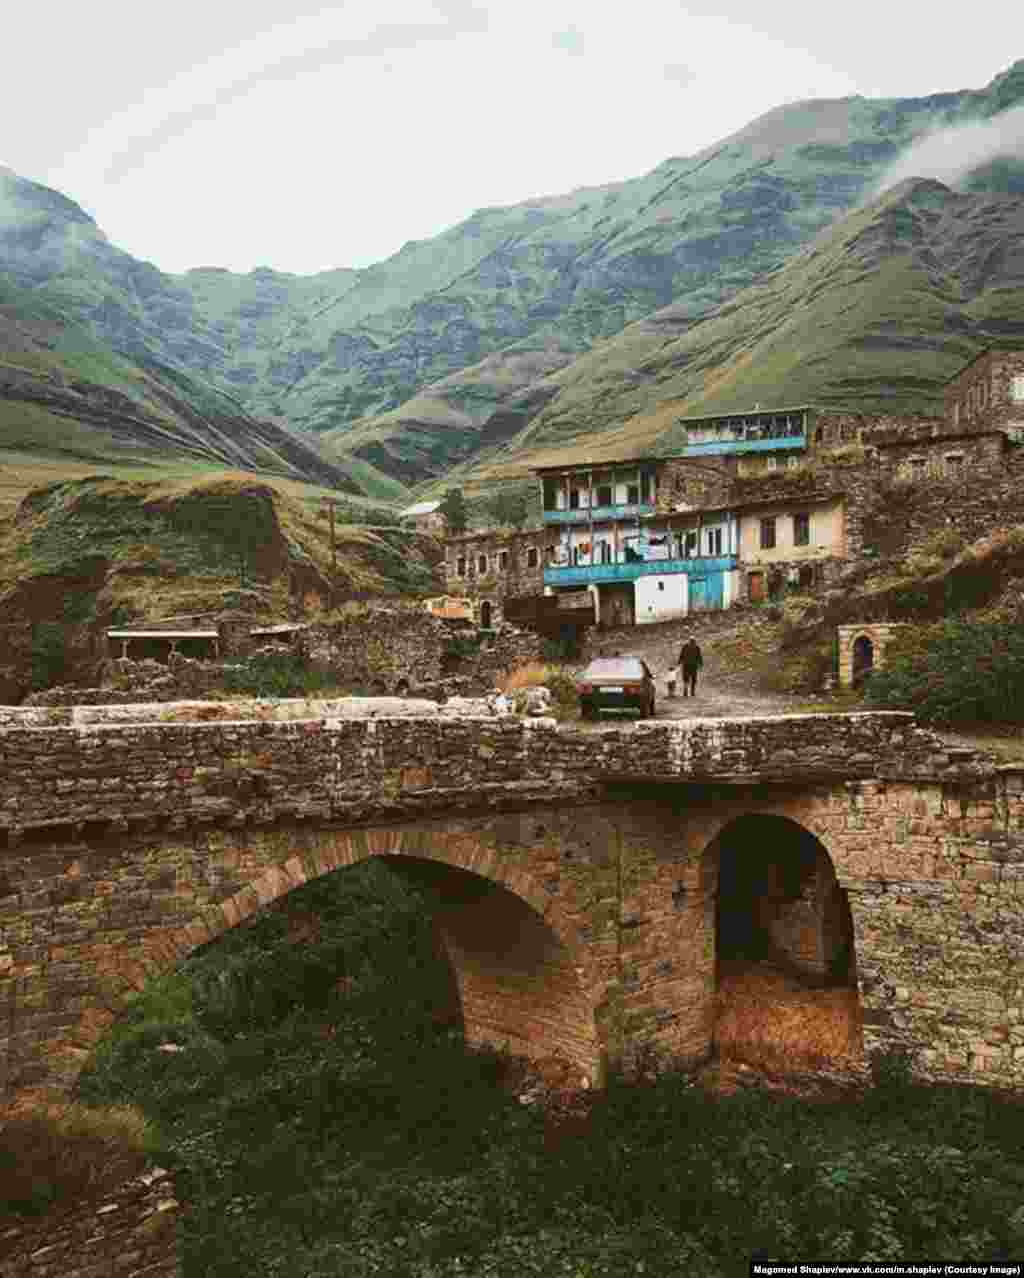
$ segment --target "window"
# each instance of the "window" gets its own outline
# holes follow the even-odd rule
[[[631,484],[627,486],[627,503],[633,505],[639,504],[640,498],[640,492],[639,485],[635,484]]]
[[[964,455],[959,453],[946,454],[945,460],[946,464],[947,474],[953,477],[960,475],[963,469]]]
[[[926,459],[922,457],[910,458],[910,474],[912,479],[919,480],[924,478],[926,473]]]
[[[707,553],[712,556],[720,556],[722,552],[722,528],[715,528],[707,530]]]
[[[760,519],[760,549],[771,549],[776,547],[776,520],[774,516]]]
[[[478,556],[477,563],[477,570],[480,575],[486,574],[487,570],[487,556],[482,554]]]
[[[612,545],[605,540],[598,543],[600,552],[600,563],[608,563],[612,562]]]
[[[955,401],[953,405],[953,425],[955,426],[959,424],[960,412],[960,401]]]
[[[766,468],[768,471],[772,471],[776,469],[778,464],[778,460],[777,456],[773,454],[769,454],[766,458]]]
[[[458,576],[465,577],[466,573],[466,557],[458,557],[456,564],[456,572]]]
[[[793,546],[808,546],[810,542],[810,517],[807,512],[793,514]]]
[[[580,490],[574,487],[570,490],[569,507],[571,509],[578,509],[580,506]]]
[[[1011,387],[1011,397],[1014,402],[1024,402],[1024,375],[1017,375],[1012,378]]]
[[[596,505],[600,507],[612,506],[612,488],[610,484],[601,484],[596,489]]]
[[[499,571],[506,571],[508,566],[508,551],[500,551],[498,559]]]
[[[698,545],[698,536],[696,531],[686,532],[685,541],[685,557],[688,558],[694,557],[697,553]]]
[[[641,499],[644,504],[649,504],[652,499],[652,478],[649,473],[645,472],[641,474]]]
[[[536,568],[538,565],[538,551],[536,547],[530,547],[527,552],[527,566],[530,568]]]

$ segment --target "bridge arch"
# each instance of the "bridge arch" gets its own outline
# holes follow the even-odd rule
[[[824,824],[807,811],[806,822],[781,811],[738,809],[723,819],[704,850],[702,869],[709,928],[713,929],[716,997],[713,1044],[719,1053],[774,1063],[862,1067],[863,1058],[862,1015],[858,991],[855,929],[847,894],[838,881],[834,860],[822,837]]]
[[[267,906],[309,882],[376,856],[386,858],[390,867],[409,881],[431,887],[439,904],[434,917],[436,932],[455,979],[459,1021],[470,1045],[486,1044],[532,1058],[559,1056],[577,1066],[580,1085],[602,1086],[607,1068],[607,1047],[599,1038],[595,1009],[605,994],[574,923],[556,897],[524,866],[523,849],[486,840],[470,829],[423,825],[413,829],[397,827],[351,831],[305,827],[275,830],[274,841],[278,847],[293,839],[297,850],[266,865],[242,885],[180,926],[167,928],[144,939],[144,957],[105,974],[102,1006],[86,1009],[73,1033],[75,1065],[65,1082],[73,1082],[93,1046],[146,981],[172,967]]]

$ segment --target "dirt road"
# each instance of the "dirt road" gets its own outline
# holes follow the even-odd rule
[[[594,642],[591,655],[634,654],[643,657],[656,678],[656,719],[732,718],[807,712],[808,698],[768,693],[758,688],[756,671],[744,662],[738,640],[763,657],[772,653],[777,642],[774,627],[754,624],[747,617],[738,623],[716,618],[704,620],[704,625],[667,624],[604,632]],[[704,661],[694,698],[684,698],[680,681],[675,698],[667,695],[667,672],[675,665],[684,635],[691,630],[701,647]],[[635,722],[637,716],[607,711],[593,727],[599,729]],[[828,700],[822,699],[821,710],[829,709]]]

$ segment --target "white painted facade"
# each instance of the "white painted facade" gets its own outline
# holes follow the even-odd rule
[[[676,572],[663,575],[651,575],[638,578],[635,583],[635,620],[638,625],[670,620],[686,617],[688,610],[688,576],[684,573]]]

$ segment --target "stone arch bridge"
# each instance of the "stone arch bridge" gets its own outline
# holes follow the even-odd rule
[[[0,1091],[43,1084],[70,1086],[97,1039],[143,982],[293,888],[370,856],[388,856],[397,870],[432,883],[441,892],[437,928],[451,962],[467,1037],[534,1055],[566,1054],[596,1086],[611,1062],[627,1070],[647,1051],[690,1066],[708,1058],[714,1034],[717,956],[725,940],[755,931],[811,980],[845,975],[859,989],[865,1053],[896,1046],[915,1050],[919,1076],[1020,1089],[1024,1077],[1024,772],[965,749],[952,750],[900,712],[652,722],[596,734],[512,717],[454,717],[427,702],[382,703],[382,709],[328,701],[291,707],[292,718],[210,719],[259,711],[203,705],[0,712]]]

